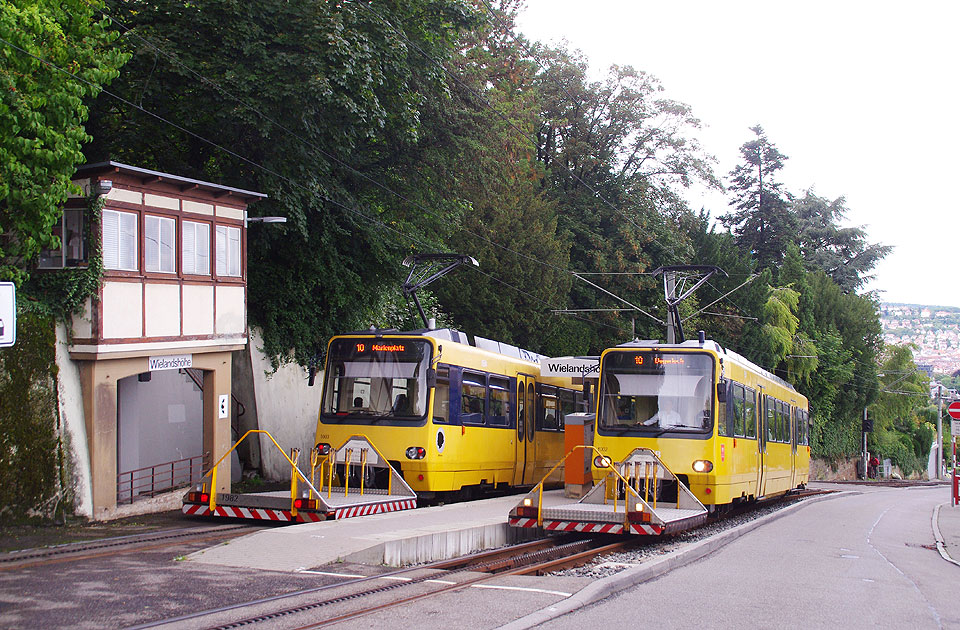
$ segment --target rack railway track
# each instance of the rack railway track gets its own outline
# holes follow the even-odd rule
[[[142,534],[137,534],[23,550],[0,554],[0,571],[9,571],[44,565],[135,553],[196,542],[221,541],[254,532],[264,528],[263,525],[244,524],[235,524],[169,529]]]

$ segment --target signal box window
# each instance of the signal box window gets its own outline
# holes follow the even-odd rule
[[[137,240],[138,236],[137,217],[136,213],[121,212],[110,210],[103,210],[101,215],[102,235],[103,264],[105,269],[113,270],[138,271],[138,257]]]
[[[189,275],[210,275],[210,224],[185,221],[182,224],[182,273]]]
[[[175,220],[170,218],[148,215],[144,216],[144,258],[145,270],[149,272],[176,273],[175,259],[176,245],[175,241],[176,225]]]
[[[59,223],[53,227],[53,235],[60,237],[60,247],[56,249],[46,249],[41,251],[38,260],[38,268],[53,268],[74,267],[86,264],[87,260],[84,238],[84,219],[82,209],[66,208],[63,212]]]
[[[437,382],[435,390],[433,417],[434,422],[439,423],[449,423],[449,391],[450,387],[449,382],[449,367],[437,367]]]
[[[461,389],[461,421],[465,424],[475,424],[482,425],[484,422],[484,402],[486,398],[486,391],[485,380],[483,376],[478,374],[465,373],[463,375],[463,381]]]
[[[218,225],[216,229],[216,272],[219,277],[237,277],[241,276],[240,267],[240,228]]]

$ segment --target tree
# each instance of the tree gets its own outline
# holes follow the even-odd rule
[[[719,217],[725,226],[732,228],[741,249],[752,254],[760,268],[774,268],[782,261],[787,244],[796,239],[796,222],[789,205],[790,197],[776,177],[787,158],[767,138],[760,125],[750,128],[757,138],[739,147],[743,163],[734,168],[729,175],[731,179],[729,190],[733,192],[735,210]]]
[[[270,198],[251,208],[252,213],[288,216],[289,222],[282,228],[251,230],[248,242],[249,321],[263,329],[265,352],[278,359],[310,363],[331,335],[369,325],[371,313],[402,281],[401,259],[413,251],[441,248],[463,206],[415,177],[425,147],[422,143],[423,120],[449,97],[442,64],[451,57],[460,33],[474,24],[470,9],[456,0],[412,0],[400,3],[362,3],[211,0],[201,3],[178,0],[109,0],[109,12],[125,29],[122,42],[134,55],[116,89],[128,102],[100,98],[92,115],[95,142],[86,150],[88,159],[114,158],[155,169],[267,193]]]
[[[0,216],[0,280],[11,280],[20,285],[28,276],[30,263],[42,249],[59,247],[59,238],[52,233],[69,193],[74,189],[71,183],[76,167],[85,160],[80,147],[91,138],[83,127],[88,115],[87,101],[96,95],[117,76],[128,55],[110,46],[118,34],[108,29],[108,21],[94,18],[103,4],[97,0],[6,0],[0,6],[0,36],[4,41],[0,51]]]
[[[846,292],[856,291],[874,277],[868,273],[879,261],[892,251],[893,247],[867,243],[864,227],[853,227],[841,228],[838,223],[845,218],[847,211],[845,199],[841,197],[831,201],[816,195],[809,189],[803,198],[794,201],[792,207],[799,223],[799,240],[803,258],[808,269],[819,269],[828,275]]]
[[[691,219],[689,210],[675,189],[696,180],[715,186],[711,160],[692,138],[700,124],[687,105],[662,97],[663,88],[653,76],[626,66],[612,66],[601,81],[587,80],[587,61],[581,55],[562,49],[538,49],[543,66],[534,84],[541,98],[537,156],[546,170],[544,185],[558,205],[559,228],[572,236],[571,268],[586,272],[600,271],[622,275],[594,279],[605,288],[635,304],[662,305],[662,290],[653,278],[638,275],[664,264],[688,263],[692,252],[683,224]],[[624,316],[604,314],[593,319],[607,327],[593,326],[593,335],[587,341],[591,352],[622,341],[629,331]],[[605,308],[626,306],[583,282],[573,284],[569,305],[576,308]],[[651,339],[663,336],[661,325],[637,312],[637,334]]]

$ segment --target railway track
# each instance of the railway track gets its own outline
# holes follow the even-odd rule
[[[264,527],[245,523],[213,526],[204,526],[161,530],[148,533],[123,536],[16,551],[0,554],[0,571],[10,571],[37,566],[148,551],[187,543],[223,540],[254,532]]]
[[[546,573],[561,567],[584,563],[598,555],[642,544],[642,540],[632,538],[612,542],[606,538],[580,538],[565,536],[544,539],[456,558],[368,576],[345,575],[342,581],[288,594],[205,611],[138,626],[132,630],[169,627],[219,630],[261,626],[298,628],[302,629],[323,627],[364,616],[392,607],[478,585],[504,576]]]
[[[288,628],[302,630],[326,627],[420,600],[476,586],[507,576],[520,575],[544,575],[585,564],[601,555],[665,542],[672,537],[581,537],[567,534],[452,559],[366,576],[308,571],[303,571],[335,579],[341,575],[340,581],[287,594],[199,612],[138,626],[130,630],[170,627],[210,630],[223,630],[252,627]],[[789,503],[830,491],[807,490],[752,505],[760,507]],[[750,510],[747,506],[717,517],[713,523]]]

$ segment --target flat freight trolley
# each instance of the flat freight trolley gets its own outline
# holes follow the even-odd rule
[[[674,533],[698,526],[707,520],[707,509],[679,479],[667,468],[654,451],[644,448],[636,448],[624,460],[615,464],[590,446],[575,447],[567,457],[581,449],[595,450],[594,467],[608,471],[600,482],[578,501],[544,504],[543,487],[540,483],[509,513],[509,525],[516,527],[539,527],[548,532],[569,532],[654,535]]]
[[[362,435],[353,435],[338,448],[316,447],[310,451],[310,475],[305,475],[298,465],[299,451],[293,448],[289,457],[267,431],[250,430],[221,458],[202,481],[184,495],[182,512],[195,516],[213,516],[289,522],[313,522],[412,509],[417,506],[417,496],[369,439]],[[289,490],[248,494],[214,493],[207,489],[217,487],[217,467],[247,436],[262,432],[283,454],[291,466],[291,485]],[[367,487],[366,480],[375,476],[386,477],[386,488]],[[335,475],[335,468],[345,474]],[[357,482],[351,486],[351,479]]]

